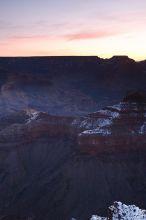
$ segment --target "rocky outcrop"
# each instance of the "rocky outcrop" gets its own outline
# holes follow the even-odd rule
[[[94,113],[90,114],[79,124],[83,131],[78,135],[78,142],[82,151],[84,152],[88,151],[92,153],[106,152],[113,153],[111,152],[138,150],[145,150],[146,138],[145,139],[146,129],[146,103],[141,95],[135,94],[131,94],[125,98],[124,101],[116,105],[110,106],[107,107]]]
[[[114,204],[108,208],[108,217],[102,217],[95,215],[92,216],[90,220],[146,220],[146,210],[143,210],[134,205],[127,205],[123,204],[120,202],[114,202]]]
[[[128,206],[124,204],[123,204],[120,202],[114,202],[114,204],[113,205],[109,207],[108,212],[108,219],[111,220],[117,220],[121,219],[126,220],[143,220],[141,219],[145,220],[146,218],[146,210],[143,210],[139,208],[134,205],[128,205]]]

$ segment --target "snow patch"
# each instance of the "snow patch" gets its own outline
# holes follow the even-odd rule
[[[80,135],[88,135],[86,134],[91,135],[97,134],[105,136],[107,135],[111,135],[111,131],[107,128],[95,128],[97,129],[83,131]]]
[[[110,216],[106,217],[101,217],[97,215],[91,215],[93,216],[89,219],[92,220],[110,220],[108,219],[117,220],[146,220],[146,210],[143,210],[139,208],[134,205],[127,205],[123,204],[120,202],[114,202],[114,204],[113,205],[109,207],[108,215]],[[76,219],[71,219],[74,220]]]
[[[112,108],[118,111],[121,111],[122,107],[121,109],[122,103],[121,102],[118,104],[116,104],[112,106]]]
[[[120,113],[115,111],[107,110],[99,110],[98,113],[99,113],[106,116],[110,117],[112,119],[118,118],[120,115]]]
[[[113,205],[109,207],[110,212],[111,210],[112,215],[112,219],[115,220],[121,219],[124,220],[146,220],[146,211],[144,210],[139,209],[139,208],[134,205],[127,205],[123,204],[120,202],[114,202],[114,204]]]
[[[90,122],[87,118],[86,120],[82,121],[80,125],[80,128],[83,128],[90,129],[92,126],[91,120]]]
[[[100,118],[98,119],[97,120],[97,126],[102,127],[107,126],[112,124],[112,121],[109,119],[104,119]]]
[[[92,215],[91,219],[89,220],[107,220],[107,218],[98,216],[96,215]]]
[[[140,127],[139,134],[145,134],[146,132],[146,122]]]
[[[36,120],[38,117],[40,113],[40,112],[32,110],[28,110],[30,111],[27,111],[27,116],[28,114],[29,118],[26,122],[26,124],[28,124],[34,120]]]

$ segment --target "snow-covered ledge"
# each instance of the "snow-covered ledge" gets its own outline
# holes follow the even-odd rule
[[[127,205],[123,204],[120,202],[114,202],[114,204],[108,208],[108,212],[107,217],[102,217],[95,215],[91,215],[93,216],[89,219],[92,220],[146,220],[146,210],[143,210],[134,205]],[[72,218],[71,220],[77,220],[73,218]]]

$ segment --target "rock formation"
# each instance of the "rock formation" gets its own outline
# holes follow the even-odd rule
[[[141,150],[145,150],[146,140],[145,136],[146,132],[146,104],[144,96],[141,94],[134,92],[126,96],[121,103],[117,104],[118,105],[109,106],[105,108],[94,113],[90,114],[79,124],[83,131],[78,135],[78,142],[81,147],[83,151],[95,152],[99,153],[100,152],[107,152],[112,153],[118,151],[129,151],[138,149]]]
[[[120,202],[114,202],[114,204],[108,208],[108,217],[101,217],[94,215],[92,216],[90,220],[146,220],[146,210],[143,210],[139,208],[134,205],[128,205],[128,206],[124,204],[123,204]]]

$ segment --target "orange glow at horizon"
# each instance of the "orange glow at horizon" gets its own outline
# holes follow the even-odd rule
[[[0,56],[76,56],[80,55],[85,56],[98,56],[104,58],[108,58],[114,55],[126,55],[136,60],[142,60],[146,59],[146,32],[145,28],[146,20],[146,1],[142,0],[126,0],[125,5],[123,0],[98,1],[96,0],[70,0],[69,2],[65,0],[57,1],[46,0],[43,3],[38,0],[26,0],[24,1],[14,0],[7,3],[7,1],[0,2]]]
[[[127,55],[131,58],[138,60],[142,60],[146,59],[146,46],[145,42],[146,36],[146,31],[142,32],[144,33],[139,34],[137,33],[116,35],[98,38],[94,36],[88,37],[84,36],[83,35],[83,39],[69,40],[62,38],[56,38],[44,36],[20,37],[14,37],[4,41],[0,45],[0,56],[76,56],[80,55],[85,56],[99,56],[103,58],[108,58],[114,55]]]

